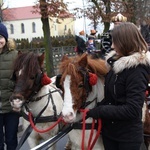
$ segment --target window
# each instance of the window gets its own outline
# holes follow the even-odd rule
[[[65,25],[64,28],[64,30],[67,30],[67,25]]]
[[[21,33],[25,33],[24,25],[25,24],[21,23]]]
[[[10,24],[10,34],[14,34],[14,28],[13,24]]]
[[[36,25],[34,21],[32,24],[32,32],[35,33],[36,33]]]

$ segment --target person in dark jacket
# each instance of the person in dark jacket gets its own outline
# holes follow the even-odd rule
[[[88,40],[86,46],[87,44],[87,53],[90,54],[95,50],[96,50],[96,45],[95,40],[97,31],[95,30],[91,30],[91,32],[89,36],[88,35]]]
[[[101,54],[103,59],[105,59],[106,54],[110,52],[112,50],[111,46],[112,44],[112,40],[111,33],[113,29],[109,30],[108,31],[103,33],[101,37]],[[121,23],[122,22],[126,22],[127,21],[127,17],[124,16],[120,13],[115,16],[111,18],[111,20],[114,24],[114,27]]]
[[[11,80],[11,76],[13,72],[13,66],[12,68],[13,62],[17,56],[18,53],[17,52],[12,46],[14,46],[14,42],[13,44],[11,39],[11,41],[8,41],[8,33],[6,28],[4,24],[0,23],[0,150],[4,150],[4,142],[6,145],[6,149],[9,150],[15,150],[17,146],[18,142],[17,137],[18,128],[19,120],[19,114],[13,111],[9,101],[9,97],[11,96],[13,90],[14,84]]]
[[[90,110],[86,115],[95,119],[102,118],[102,136],[105,150],[140,150],[141,143],[143,142],[143,137],[142,114],[142,109],[145,98],[145,93],[148,85],[150,70],[150,53],[147,46],[146,42],[138,29],[133,23],[125,22],[120,24],[112,30],[112,46],[115,51],[111,51],[106,58],[107,64],[110,69],[108,73],[105,78],[104,99],[99,105],[99,106]]]
[[[140,27],[141,35],[142,33],[143,37],[147,43],[150,48],[150,25],[148,25],[144,20]]]
[[[83,30],[79,32],[79,36],[77,36],[76,34],[75,39],[77,43],[77,50],[76,50],[78,55],[79,55],[83,54],[86,50],[86,39],[84,30]]]

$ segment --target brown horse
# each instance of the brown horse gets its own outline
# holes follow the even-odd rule
[[[50,82],[50,78],[48,78],[44,72],[43,66],[44,60],[44,53],[40,55],[36,54],[32,52],[26,53],[19,54],[14,64],[14,69],[13,80],[15,80],[15,85],[13,93],[11,97],[10,98],[11,104],[13,108],[16,111],[20,111],[22,108],[23,116],[23,129],[25,130],[28,126],[29,124],[27,115],[27,111],[29,111],[36,120],[36,127],[40,130],[45,130],[49,127],[53,125],[57,120],[58,116],[61,112],[62,108],[62,97],[60,93],[60,90],[57,89],[54,83],[55,78],[53,78],[51,84]],[[39,144],[40,140],[44,140],[44,141],[57,134],[58,130],[58,124],[57,126],[51,130],[46,131],[48,132],[38,132],[33,130],[29,137],[27,138],[30,148],[32,148]],[[57,148],[54,146],[50,148],[54,150]]]
[[[63,57],[59,67],[61,76],[57,80],[58,85],[57,86],[61,88],[63,92],[64,100],[62,112],[63,117],[65,122],[71,123],[75,122],[81,119],[81,113],[78,111],[82,108],[87,108],[89,109],[95,107],[99,101],[100,102],[104,97],[104,77],[107,72],[107,67],[106,69],[104,60],[98,59],[93,59],[89,56],[86,54],[81,55],[83,56],[77,56],[70,58],[66,56]],[[82,130],[80,129],[75,129],[70,132],[69,133],[69,138],[72,144],[71,149],[75,149],[77,150],[81,149],[82,134]],[[93,149],[96,150],[103,150],[103,145],[100,137],[97,141]],[[85,141],[85,149],[87,149],[88,145],[88,139],[90,136],[90,130],[86,130]],[[93,119],[89,118],[85,121],[91,124],[92,120]],[[96,133],[96,130],[95,129],[93,135],[97,134]]]
[[[150,88],[150,86],[148,92],[148,93],[145,105],[147,105],[145,107],[145,111],[143,119],[144,127],[144,141],[147,149],[150,150],[150,92],[149,94],[150,90],[149,92]]]
[[[77,56],[70,58],[66,56],[63,57],[59,67],[60,72],[61,76],[58,79],[58,84],[57,86],[62,89],[64,97],[64,101],[63,105],[62,114],[65,121],[70,123],[75,122],[81,120],[81,116],[79,112],[80,108],[84,108],[89,109],[95,107],[99,101],[100,102],[104,97],[104,77],[107,72],[107,69],[104,60],[98,59],[93,59],[86,54],[81,55],[83,56]],[[69,133],[69,138],[71,142],[71,149],[75,149],[77,150],[81,149],[81,141],[82,133],[81,129],[77,130],[76,128]],[[150,118],[146,108],[146,105],[144,105],[143,109],[143,113],[144,133],[150,134]],[[99,139],[96,144],[94,148],[94,150],[99,150],[103,149],[103,145],[101,140]],[[97,75],[98,79],[96,83],[95,84],[91,84],[91,73]],[[87,142],[89,138],[89,135],[90,131],[86,129],[86,140]],[[86,123],[92,122],[91,121],[91,120],[87,118]],[[87,148],[88,143],[86,142],[85,143],[85,148]],[[76,141],[73,139],[76,138]],[[147,112],[145,115],[145,111]]]

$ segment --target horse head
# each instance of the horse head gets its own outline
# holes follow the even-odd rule
[[[32,52],[28,52],[26,53],[18,53],[18,56],[15,61],[14,66],[14,70],[12,78],[13,81],[14,79],[15,85],[14,90],[12,96],[11,94],[10,101],[12,106],[14,110],[19,111],[24,102],[27,102],[31,100],[36,93],[40,90],[42,86],[41,81],[44,73],[43,72],[44,54],[39,55]]]
[[[66,56],[63,56],[59,67],[60,73],[61,74],[56,80],[57,87],[61,88],[63,92],[64,103],[63,105],[62,114],[65,122],[73,122],[77,119],[76,117],[77,113],[80,108],[85,108],[87,104],[88,101],[91,101],[95,99],[99,95],[99,99],[103,99],[103,84],[102,80],[104,75],[106,74],[107,70],[105,66],[104,61],[100,59],[95,59],[89,58],[87,54],[83,54],[82,56],[77,56],[70,58]],[[100,90],[100,86],[96,86],[101,84],[101,88]]]

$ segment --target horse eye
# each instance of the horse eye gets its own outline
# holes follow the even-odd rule
[[[30,79],[33,80],[36,78],[33,76],[31,76]]]
[[[83,88],[84,84],[83,86],[83,83],[82,83],[78,85],[78,88]]]

